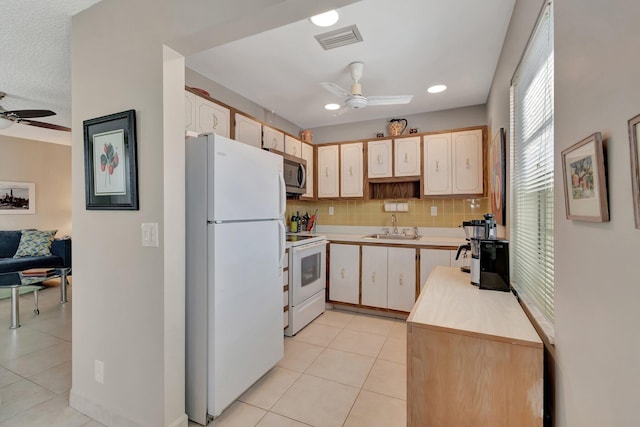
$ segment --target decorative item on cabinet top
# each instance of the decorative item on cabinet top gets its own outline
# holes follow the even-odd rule
[[[390,120],[388,125],[389,131],[390,136],[400,136],[406,129],[408,125],[408,121],[406,119],[402,118],[400,119],[392,119]]]

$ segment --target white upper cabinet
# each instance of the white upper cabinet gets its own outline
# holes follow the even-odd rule
[[[296,157],[301,157],[302,150],[301,146],[302,142],[299,140],[288,135],[285,135],[285,153],[292,155]]]
[[[356,143],[344,144],[340,145],[341,157],[340,192],[340,197],[363,197],[364,176],[363,173],[363,142]]]
[[[196,132],[201,133],[215,133],[222,136],[229,137],[230,133],[230,110],[220,105],[196,96]]]
[[[257,121],[245,116],[235,113],[235,140],[253,146],[260,149],[262,145],[262,125]]]
[[[424,137],[424,195],[431,195],[470,194],[468,195],[483,194],[484,189],[483,182],[483,129],[476,129],[467,131],[429,135]]]
[[[314,192],[314,157],[313,146],[309,144],[303,142],[301,145],[302,157],[306,162],[306,191],[301,197],[313,198],[315,193]]]
[[[452,194],[451,171],[451,133],[439,134],[424,136],[424,195],[441,195]]]
[[[398,177],[415,176],[420,176],[421,171],[420,154],[420,136],[414,137],[395,139],[394,141],[395,155],[395,165],[394,176]]]
[[[263,126],[262,147],[266,149],[274,149],[284,153],[285,144],[284,133],[280,131],[273,128],[267,126]]]
[[[376,140],[367,142],[368,156],[368,178],[381,178],[392,177],[392,140]]]
[[[481,128],[476,130],[456,132],[452,133],[453,178],[453,194],[483,194],[483,155],[482,132]]]
[[[338,174],[339,152],[339,145],[330,145],[328,146],[318,146],[317,151],[317,164],[318,168],[316,176],[317,176],[317,190],[318,198],[335,198],[339,197],[339,181]]]
[[[185,130],[190,131],[196,132],[195,113],[196,95],[188,91],[185,91]]]

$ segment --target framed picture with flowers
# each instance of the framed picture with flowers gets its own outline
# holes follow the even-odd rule
[[[137,166],[136,145],[136,131],[135,110],[130,110],[83,121],[84,141],[86,209],[91,210],[138,210]]]

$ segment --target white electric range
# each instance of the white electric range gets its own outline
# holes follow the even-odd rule
[[[312,236],[287,233],[286,245],[289,249],[289,323],[284,332],[286,336],[293,336],[318,316],[324,312],[325,306],[326,272],[326,247],[327,241],[325,236]]]

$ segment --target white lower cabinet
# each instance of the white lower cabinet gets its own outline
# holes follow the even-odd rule
[[[452,257],[455,258],[456,251],[441,249],[420,249],[420,289],[422,290],[428,277],[435,266],[451,266],[451,261]]]
[[[409,312],[415,303],[416,265],[416,249],[378,246],[362,246],[362,304],[367,306],[385,308]]]
[[[355,245],[337,244],[331,243],[329,247],[330,270],[329,299],[332,301],[359,304],[360,253],[360,245]]]

